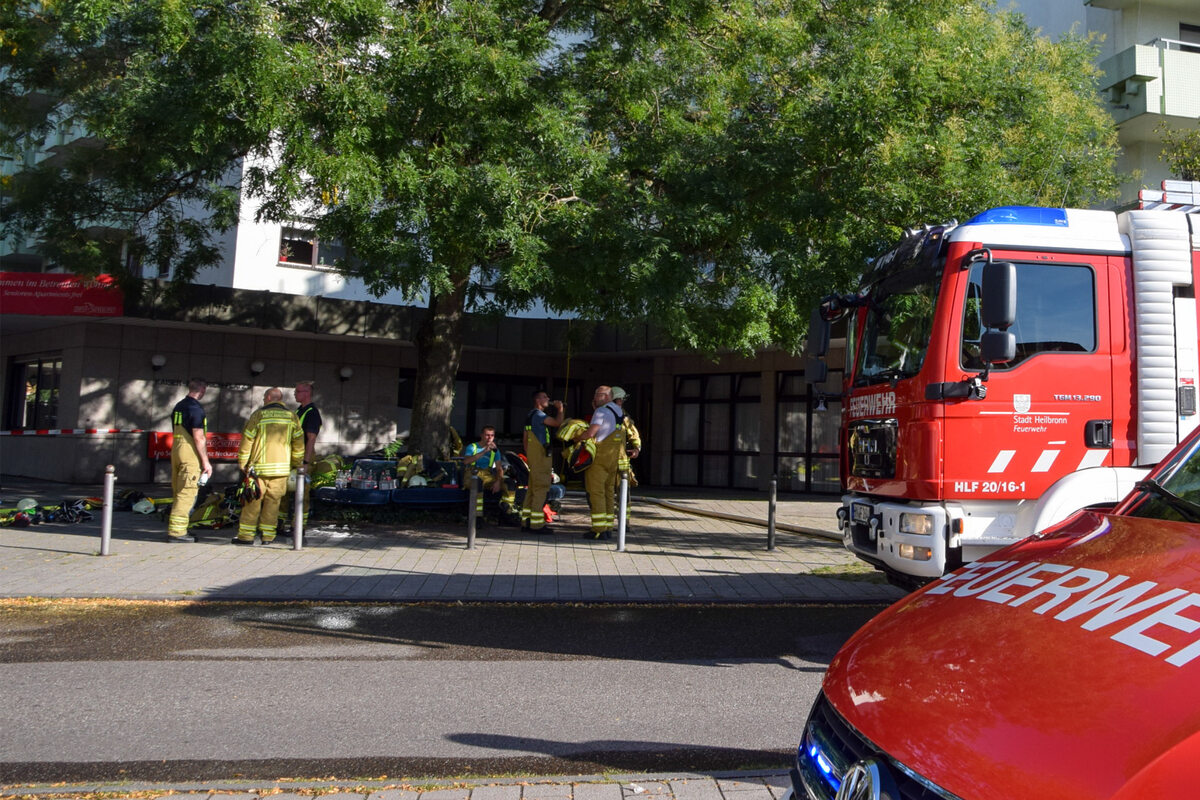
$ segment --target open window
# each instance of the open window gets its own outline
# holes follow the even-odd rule
[[[320,240],[312,229],[285,225],[281,230],[278,262],[282,264],[315,268],[332,268],[345,259],[345,249],[340,243]]]

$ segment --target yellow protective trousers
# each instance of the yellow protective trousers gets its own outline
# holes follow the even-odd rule
[[[526,433],[525,452],[529,470],[529,480],[520,514],[521,525],[527,525],[533,530],[541,529],[545,524],[543,509],[548,491],[552,483],[552,459],[542,444],[536,441],[531,433]]]
[[[177,446],[173,447],[171,456],[172,472],[172,489],[174,500],[168,516],[168,536],[183,536],[187,533],[190,514],[198,495],[198,482],[202,469],[195,447]],[[185,435],[190,441],[191,432],[177,427],[174,431],[175,439]]]
[[[286,492],[288,477],[284,475],[275,477],[262,477],[256,478],[261,489],[261,497],[246,504],[241,510],[237,538],[243,541],[253,541],[257,531],[261,531],[262,541],[266,543],[273,541],[276,536],[278,524],[280,503]]]
[[[591,530],[593,534],[605,533],[613,530],[616,520],[616,506],[615,495],[619,472],[618,466],[620,458],[624,454],[625,440],[624,431],[619,427],[605,439],[596,443],[596,452],[594,461],[584,474],[584,481],[591,512]]]

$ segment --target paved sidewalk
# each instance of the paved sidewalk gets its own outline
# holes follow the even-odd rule
[[[422,781],[420,785],[407,785],[384,780],[351,782],[216,782],[209,784],[143,784],[117,787],[110,784],[0,787],[0,797],[33,796],[69,792],[75,795],[103,792],[105,798],[135,797],[141,799],[166,795],[222,800],[310,800],[316,790],[322,799],[345,800],[780,800],[791,783],[785,771],[746,771],[707,775],[684,773],[652,775],[608,775],[543,777],[471,781]]]
[[[903,594],[881,581],[843,548],[833,524],[835,499],[781,499],[777,504],[775,549],[767,550],[766,498],[749,493],[673,493],[637,494],[632,500],[625,552],[618,552],[616,541],[583,539],[588,516],[583,495],[568,494],[562,520],[551,535],[537,535],[510,527],[481,527],[473,550],[466,547],[465,515],[451,512],[424,512],[396,525],[316,522],[306,534],[302,551],[285,544],[247,548],[231,546],[233,528],[203,532],[197,544],[166,543],[160,517],[114,511],[110,555],[100,557],[100,512],[92,522],[0,528],[0,597],[39,597],[311,601],[704,602],[891,602]],[[7,507],[26,495],[45,503],[103,493],[99,487],[76,487],[5,477],[0,495]],[[164,487],[141,487],[152,496],[164,496]]]

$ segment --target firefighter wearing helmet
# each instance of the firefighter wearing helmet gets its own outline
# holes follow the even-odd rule
[[[595,458],[583,477],[590,507],[591,519],[590,532],[584,536],[592,539],[609,538],[615,525],[616,513],[615,491],[621,460],[625,454],[625,431],[622,425],[624,414],[620,406],[613,401],[611,386],[601,385],[595,391],[593,401],[594,410],[589,427],[576,437],[577,441],[591,440],[595,442]]]

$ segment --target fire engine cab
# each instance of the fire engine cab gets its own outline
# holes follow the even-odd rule
[[[914,588],[1090,506],[1112,506],[1197,425],[1197,383],[1200,367],[1195,286],[1200,265],[1200,182],[1167,181],[1162,192],[1144,192],[1140,209],[1122,212],[1038,207],[995,207],[965,222],[911,230],[897,246],[875,259],[858,292],[824,300],[809,335],[810,380],[821,382],[831,322],[846,319],[846,362],[840,430],[842,501],[838,516],[846,547],[884,572],[897,585]]]

